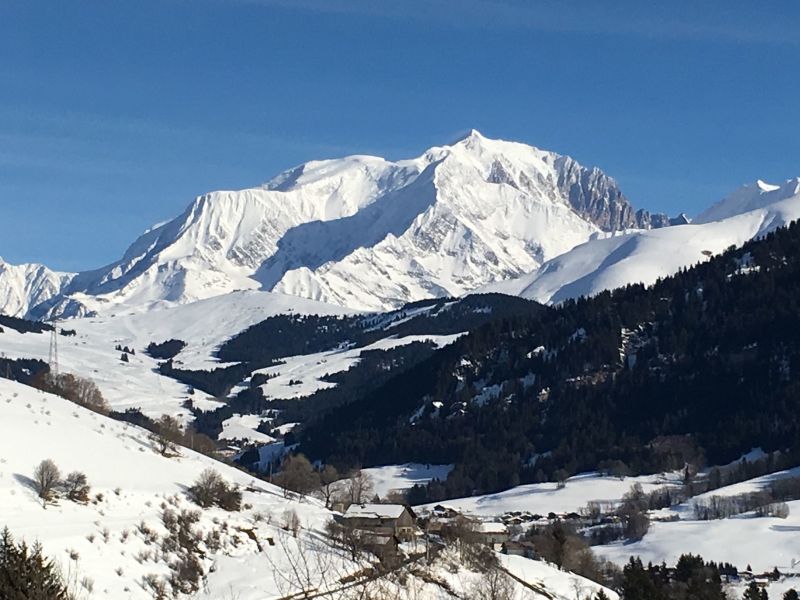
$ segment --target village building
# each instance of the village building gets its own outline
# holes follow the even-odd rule
[[[477,524],[475,533],[479,542],[498,550],[502,548],[502,545],[510,540],[510,534],[506,524],[499,522],[481,522]]]
[[[352,504],[345,513],[342,520],[350,529],[364,531],[376,536],[393,536],[402,541],[410,541],[414,538],[416,531],[416,516],[412,510],[406,506],[394,504]]]

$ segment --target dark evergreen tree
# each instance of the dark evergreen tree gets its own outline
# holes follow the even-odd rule
[[[41,548],[38,544],[30,547],[24,542],[16,543],[6,527],[0,535],[0,597],[4,600],[70,600],[70,597],[59,572],[50,560],[43,556]]]

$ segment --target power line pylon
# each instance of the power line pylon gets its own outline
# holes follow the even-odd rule
[[[51,374],[57,377],[59,373],[58,354],[58,321],[54,318],[51,322],[52,328],[50,337],[49,356],[48,362],[49,364]]]

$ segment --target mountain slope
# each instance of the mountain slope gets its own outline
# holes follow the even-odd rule
[[[590,238],[631,227],[650,228],[669,224],[665,216],[635,211],[612,179],[595,168],[587,169],[570,158],[522,144],[488,139],[474,131],[451,145],[431,148],[417,158],[394,162],[368,155],[310,162],[284,172],[262,186],[245,190],[211,192],[195,199],[181,215],[142,234],[118,261],[99,269],[78,274],[56,295],[32,296],[16,282],[9,283],[24,300],[8,306],[15,314],[77,316],[182,304],[243,289],[273,290],[365,310],[384,310],[426,298],[461,295],[491,282],[521,275]]]
[[[407,568],[368,577],[375,558],[365,553],[355,558],[347,551],[333,546],[324,529],[333,515],[316,499],[294,495],[287,497],[279,488],[215,460],[180,447],[172,457],[160,456],[146,431],[129,424],[111,420],[55,396],[0,378],[4,430],[0,442],[0,527],[8,527],[15,539],[41,543],[44,553],[61,569],[76,597],[140,600],[156,597],[273,600],[317,594],[334,600],[374,597],[423,600],[449,600],[466,597],[483,576],[465,566],[455,551],[443,551],[446,561],[435,559],[429,566],[421,563],[422,552]],[[594,595],[602,586],[544,563],[515,559],[503,565],[517,577],[536,585],[545,599],[571,600],[574,588]],[[51,459],[64,475],[75,470],[85,474],[91,487],[88,502],[71,501],[63,495],[44,506],[31,485],[34,469],[43,459]],[[199,507],[186,492],[206,469],[216,470],[227,483],[238,485],[242,492],[242,510],[229,512],[217,507]],[[292,515],[297,521],[296,533],[285,524]],[[194,586],[189,585],[195,572],[199,577]],[[160,581],[167,593],[156,593]],[[514,595],[524,591],[515,584]],[[383,595],[375,595],[374,589],[385,590]],[[608,589],[609,598],[618,597]]]
[[[634,231],[607,238],[589,241],[547,262],[540,268],[520,278],[489,285],[483,290],[517,295],[545,303],[557,303],[569,298],[591,295],[633,283],[651,284],[661,277],[669,276],[681,268],[701,262],[733,245],[738,246],[751,239],[762,236],[800,217],[800,181],[792,179],[779,186],[769,186],[761,182],[755,186],[746,186],[704,213],[690,224],[648,231]]]
[[[727,197],[721,200],[697,216],[693,222],[698,223],[707,223],[720,220],[757,209],[766,207],[796,195],[800,193],[800,178],[793,178],[780,185],[773,185],[760,180],[753,184],[743,186]]]
[[[61,293],[75,275],[71,273],[55,272],[40,264],[30,264],[12,265],[0,259],[0,314],[24,316],[32,307],[47,301]]]
[[[212,596],[220,598],[227,593],[228,580],[240,576],[239,589],[261,588],[261,595],[246,595],[251,598],[273,597],[278,592],[273,571],[255,543],[243,531],[252,529],[260,538],[285,536],[279,527],[280,515],[286,510],[296,510],[309,533],[303,533],[300,543],[308,545],[311,531],[320,531],[330,515],[318,502],[287,500],[279,489],[204,456],[182,449],[179,457],[167,458],[156,453],[144,430],[96,414],[55,396],[0,378],[0,401],[3,407],[3,434],[0,438],[0,526],[8,526],[15,537],[41,542],[47,555],[52,556],[65,573],[76,574],[78,582],[86,578],[93,581],[91,598],[152,598],[152,592],[145,586],[142,578],[151,574],[164,579],[170,574],[169,565],[177,556],[167,548],[163,515],[168,510],[199,509],[185,497],[185,491],[205,468],[211,468],[246,489],[243,500],[253,507],[243,512],[229,513],[217,508],[203,509],[193,530],[206,534],[217,530],[221,545],[215,550],[201,542],[205,555],[201,560]],[[40,460],[52,459],[63,472],[80,471],[87,475],[93,501],[83,504],[61,499],[44,509],[30,486],[30,477]],[[253,521],[254,513],[274,515],[273,523]],[[280,565],[281,557],[273,547],[273,559]],[[211,567],[221,563],[234,573]]]
[[[633,285],[584,299],[566,301],[546,311],[479,327],[373,392],[352,398],[351,403],[306,425],[297,438],[306,454],[346,464],[372,465],[413,463],[456,464],[445,482],[431,491],[430,501],[476,493],[492,493],[518,484],[557,478],[560,469],[570,472],[590,471],[621,460],[635,473],[671,470],[702,457],[717,464],[728,462],[755,447],[779,451],[798,460],[797,369],[800,346],[798,332],[800,223],[795,223],[646,287]]]
[[[489,281],[508,278],[566,250],[600,232],[599,226],[580,217],[560,193],[556,183],[558,175],[554,155],[517,144],[487,140],[474,133],[449,149],[447,155],[424,172],[415,184],[428,192],[431,201],[405,231],[390,234],[376,244],[359,248],[341,260],[328,262],[316,269],[302,268],[286,273],[274,289],[284,292],[346,305],[377,309],[395,307],[403,302],[445,295],[462,295]],[[423,192],[415,190],[413,196],[418,198]]]

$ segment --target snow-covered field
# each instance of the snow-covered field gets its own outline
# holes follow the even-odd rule
[[[789,502],[790,514],[787,519],[742,515],[725,519],[709,521],[682,520],[673,522],[653,522],[646,536],[640,541],[633,543],[617,543],[594,548],[598,554],[622,565],[631,556],[639,555],[645,563],[649,561],[656,563],[666,562],[671,565],[684,553],[700,554],[707,560],[729,562],[743,570],[749,564],[759,573],[778,567],[783,572],[800,570],[800,501]]]
[[[653,522],[649,531],[642,541],[631,544],[617,543],[597,548],[599,553],[609,559],[621,563],[632,555],[640,555],[644,561],[673,563],[683,553],[690,552],[700,554],[709,560],[728,562],[743,570],[749,563],[758,573],[778,567],[781,572],[800,572],[800,501],[788,502],[789,516],[785,519],[774,517],[757,517],[750,512],[721,520],[699,521],[694,518],[693,502],[706,500],[712,496],[731,496],[758,491],[767,487],[771,481],[800,476],[800,467],[770,474],[724,487],[702,494],[674,507],[658,511],[654,514],[659,518],[672,517],[680,520],[668,522]]]
[[[800,501],[787,502],[790,513],[787,519],[772,517],[757,517],[750,513],[720,520],[702,521],[694,520],[691,499],[685,503],[653,513],[657,519],[672,518],[676,521],[653,521],[648,532],[641,541],[633,543],[619,542],[593,547],[595,554],[623,566],[632,556],[640,556],[644,562],[674,564],[682,553],[700,554],[707,560],[730,563],[743,570],[749,565],[757,572],[770,571],[777,566],[782,573],[800,573]],[[546,515],[550,512],[561,514],[578,511],[590,501],[618,502],[633,484],[640,484],[645,492],[667,485],[680,486],[680,473],[620,479],[590,473],[569,478],[565,487],[559,490],[556,483],[523,485],[495,494],[444,501],[439,503],[483,519],[491,519],[509,512],[518,511]],[[699,501],[709,496],[730,496],[759,490],[774,480],[800,476],[800,467],[775,473],[721,488],[696,497]],[[800,578],[770,584],[770,595],[781,593],[790,587],[800,588]],[[434,505],[419,507],[424,510]]]
[[[588,473],[569,478],[563,488],[559,488],[557,483],[552,482],[537,484],[522,485],[498,493],[444,501],[436,504],[442,504],[462,512],[484,518],[490,518],[514,511],[526,511],[534,514],[547,515],[550,511],[559,514],[577,512],[591,501],[616,502],[636,484],[640,484],[645,492],[667,485],[676,484],[680,479],[675,475],[656,475],[620,478]]]
[[[236,414],[222,422],[222,432],[219,437],[220,440],[236,440],[241,439],[253,442],[267,444],[274,442],[275,438],[256,430],[264,418],[258,415],[245,415]]]
[[[393,465],[364,469],[363,470],[372,480],[374,493],[385,499],[390,491],[407,490],[417,484],[426,484],[433,479],[444,480],[452,469],[454,465],[428,465],[412,463],[407,463],[400,465]]]
[[[605,591],[610,600],[616,600],[620,597],[614,592],[592,581],[572,573],[562,571],[544,562],[531,560],[518,556],[510,556],[500,555],[501,564],[512,574],[525,582],[544,589],[560,598],[572,600],[593,598],[601,589]]]

